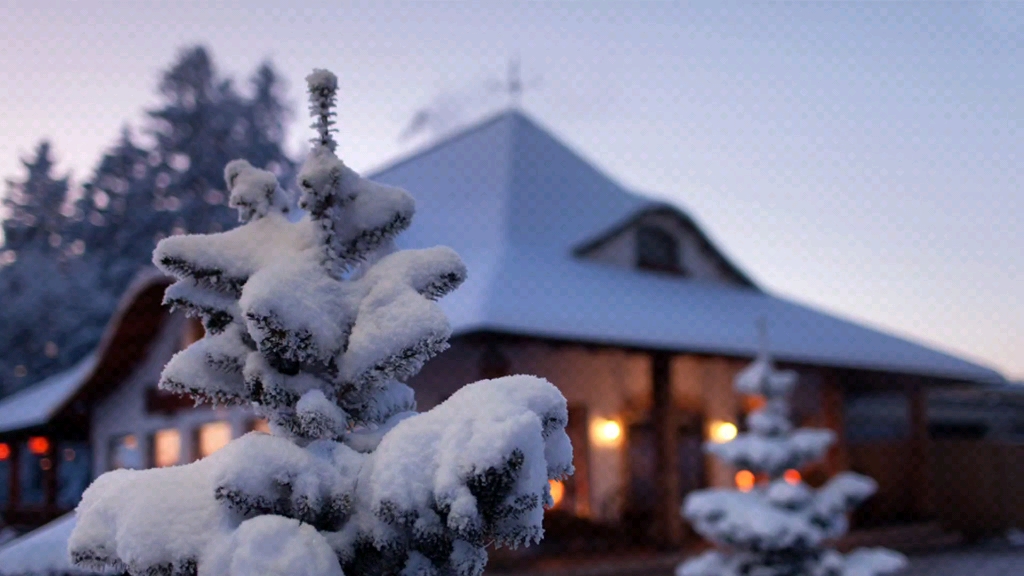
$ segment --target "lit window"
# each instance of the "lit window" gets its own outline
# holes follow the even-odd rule
[[[205,334],[205,330],[201,322],[195,318],[188,318],[186,322],[182,335],[181,344],[181,348],[184,349],[202,338]]]
[[[745,470],[741,470],[735,474],[735,482],[738,489],[743,492],[748,492],[752,490],[756,481],[755,475],[751,471]]]
[[[202,425],[199,429],[198,436],[198,454],[201,459],[215,452],[230,442],[232,435],[231,426],[229,422],[219,421]]]
[[[109,469],[119,469],[123,468],[136,469],[141,469],[144,467],[142,450],[139,445],[138,439],[133,435],[124,435],[113,438],[110,445]]]
[[[549,480],[549,488],[553,503],[552,508],[558,508],[564,498],[565,492],[565,486],[563,482],[558,480]]]
[[[60,461],[57,466],[57,505],[62,508],[68,509],[78,504],[82,494],[91,481],[91,456],[88,442],[62,442],[59,446]]]
[[[643,269],[676,273],[681,273],[679,250],[678,242],[673,235],[656,226],[640,226],[636,232],[636,252],[637,266]]]
[[[178,429],[164,429],[156,432],[153,436],[152,447],[153,445],[153,465],[156,467],[164,467],[176,465],[180,463],[181,453],[181,437]]]
[[[250,422],[250,431],[256,431],[265,433],[270,434],[270,428],[268,420],[263,418],[256,418]]]

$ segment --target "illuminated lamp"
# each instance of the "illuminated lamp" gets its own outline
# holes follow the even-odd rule
[[[591,434],[594,444],[601,446],[613,446],[617,444],[622,435],[622,427],[617,421],[611,420],[599,419],[594,422],[591,429]]]
[[[27,447],[32,454],[39,455],[43,455],[47,453],[50,447],[50,443],[46,437],[31,437],[27,443]]]
[[[712,422],[709,428],[709,436],[711,441],[715,443],[725,443],[735,439],[738,433],[737,427],[734,423],[726,421],[719,421],[717,420]]]
[[[11,455],[11,450],[10,446],[6,443],[0,443],[0,461],[7,460]]]
[[[802,477],[799,471],[794,469],[786,470],[783,477],[786,482],[792,485],[796,485],[800,483],[802,479]]]
[[[564,482],[557,480],[549,480],[549,486],[550,492],[553,502],[552,508],[557,508],[564,498],[565,489]]]
[[[748,492],[753,489],[756,481],[755,475],[751,471],[745,470],[741,470],[735,474],[735,482],[738,489],[743,492]]]

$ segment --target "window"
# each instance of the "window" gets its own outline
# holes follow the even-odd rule
[[[0,443],[0,508],[5,506],[10,502],[12,473],[11,469],[13,458],[11,445],[7,443]]]
[[[200,339],[205,335],[205,330],[201,322],[196,318],[188,318],[185,323],[180,344],[182,350],[186,348]]]
[[[205,424],[200,427],[198,433],[198,452],[199,458],[203,458],[215,452],[227,444],[231,440],[232,436],[231,426],[229,422],[223,421],[218,421]]]
[[[249,426],[249,431],[257,431],[269,434],[270,433],[270,428],[268,420],[264,418],[256,418],[251,420]]]
[[[491,379],[503,377],[510,374],[510,361],[495,343],[489,343],[483,352],[480,358],[480,374],[482,379]]]
[[[112,470],[124,468],[135,469],[140,469],[144,468],[143,455],[138,439],[133,435],[123,435],[113,438],[110,445],[108,468]]]
[[[636,232],[636,258],[638,267],[644,269],[681,274],[683,272],[680,262],[679,246],[676,238],[661,228],[653,226],[640,226]]]
[[[848,392],[845,398],[845,412],[844,416],[845,438],[852,443],[905,440],[910,437],[909,404],[906,395],[901,392],[887,391],[878,392]]]
[[[19,491],[21,504],[37,505],[46,503],[46,474],[53,466],[50,454],[50,441],[44,437],[32,437],[27,441],[22,449],[19,460]]]
[[[84,491],[91,482],[91,453],[87,442],[61,442],[55,455],[57,461],[57,506],[64,508],[71,508],[77,505]]]
[[[154,467],[164,467],[173,466],[179,464],[181,460],[181,437],[180,432],[176,429],[164,429],[157,431],[153,436],[152,443],[153,455],[152,453]]]

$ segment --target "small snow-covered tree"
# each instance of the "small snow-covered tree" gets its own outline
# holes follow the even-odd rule
[[[272,434],[250,433],[203,460],[185,466],[141,471],[121,470],[104,474],[85,492],[69,547],[73,561],[82,568],[125,570],[135,575],[290,576],[481,574],[487,559],[486,545],[525,545],[541,539],[543,507],[552,503],[548,481],[572,473],[565,399],[551,383],[532,376],[515,376],[469,384],[430,412],[416,413],[412,389],[402,382],[447,345],[450,327],[435,301],[457,287],[467,274],[463,263],[449,247],[396,251],[392,239],[412,222],[414,202],[405,191],[363,180],[335,155],[333,110],[337,81],[332,73],[318,69],[307,78],[317,137],[300,172],[302,219],[290,218],[276,177],[239,159],[226,165],[225,180],[243,225],[223,233],[171,237],[160,242],[153,256],[157,266],[178,280],[166,292],[165,302],[202,319],[207,335],[172,358],[163,371],[160,386],[208,403],[250,405],[270,420]]]
[[[699,533],[720,548],[705,553],[680,565],[676,571],[677,576],[874,576],[899,572],[907,561],[901,554],[885,549],[861,549],[846,555],[824,547],[825,542],[845,534],[848,528],[848,512],[873,494],[878,486],[872,479],[852,472],[841,472],[819,489],[813,489],[793,475],[786,476],[787,471],[801,468],[824,457],[836,438],[832,430],[803,428],[795,429],[790,419],[790,397],[799,379],[795,372],[775,370],[768,349],[763,324],[761,330],[761,351],[756,360],[736,377],[734,387],[741,394],[763,397],[764,405],[747,416],[748,431],[725,443],[708,443],[706,450],[736,469],[761,476],[755,485],[746,490],[714,488],[691,493],[684,502],[682,513]]]

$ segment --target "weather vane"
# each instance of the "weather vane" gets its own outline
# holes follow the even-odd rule
[[[541,80],[539,76],[527,83],[522,80],[520,59],[517,54],[509,60],[508,64],[506,77],[504,81],[491,80],[488,84],[489,90],[493,93],[502,93],[508,96],[510,108],[519,108],[521,103],[522,97],[524,91],[539,86]]]

